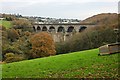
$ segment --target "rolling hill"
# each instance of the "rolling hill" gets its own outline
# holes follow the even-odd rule
[[[118,25],[118,14],[116,13],[100,13],[102,14],[98,14],[88,18],[82,21],[84,23],[88,22],[89,23],[93,23],[99,25],[104,25],[113,26],[111,25],[115,26],[113,25]]]
[[[97,49],[93,49],[91,50],[82,51],[78,52],[75,52],[67,54],[53,56],[28,60],[17,62],[16,62],[5,64],[2,65],[3,68],[1,69],[3,70],[2,75],[3,78],[118,78],[118,54],[115,54],[103,56],[98,56],[99,50]]]

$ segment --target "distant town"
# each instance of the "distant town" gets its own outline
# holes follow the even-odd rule
[[[80,23],[81,20],[75,19],[66,19],[58,18],[60,19],[47,17],[31,16],[23,16],[19,14],[8,14],[6,15],[11,15],[16,17],[20,19],[20,18],[24,19],[28,19],[28,20],[38,24],[52,24],[65,23],[63,24],[68,23]],[[0,20],[3,19],[4,19],[2,15],[5,15],[1,13],[0,14]]]

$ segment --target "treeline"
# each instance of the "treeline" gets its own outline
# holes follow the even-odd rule
[[[0,12],[0,17],[2,17],[6,20],[8,21],[12,21],[18,19],[18,18],[22,18],[22,15],[16,14],[1,14]]]
[[[78,33],[74,35],[73,36],[70,40],[62,43],[56,43],[56,48],[57,54],[62,54],[72,52],[85,50],[90,49],[97,48],[101,46],[106,44],[115,43],[116,41],[116,35],[114,31],[114,28],[112,27],[105,27],[99,26],[101,27],[96,27],[88,29],[80,33]]]

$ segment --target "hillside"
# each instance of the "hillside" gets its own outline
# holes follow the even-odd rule
[[[7,64],[3,64],[3,74],[2,72],[3,78],[14,78],[16,78],[14,77],[21,78],[55,78],[89,78],[117,78],[118,76],[118,54],[109,55],[105,56],[98,56],[99,49],[94,49],[93,50],[89,50],[78,52],[71,53],[67,54],[60,55],[48,57],[35,59],[31,60],[26,60],[24,61],[11,63]]]
[[[0,21],[0,26],[4,26],[4,27],[8,28],[12,27],[12,23],[9,21]]]
[[[117,25],[118,19],[118,14],[116,13],[101,13],[103,14],[98,14],[88,18],[82,21],[83,22],[88,22],[100,25]]]

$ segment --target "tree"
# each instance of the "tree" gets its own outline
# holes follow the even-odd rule
[[[31,33],[27,31],[26,32],[22,32],[21,37],[19,38],[20,39],[12,43],[12,47],[13,47],[15,53],[20,54],[26,55],[25,56],[25,58],[28,59],[29,57],[29,53],[31,49],[32,46],[31,45],[30,41]]]
[[[32,39],[31,37],[30,41],[32,45],[31,56],[33,58],[43,57],[47,56],[54,55],[56,54],[54,42],[50,34],[49,34],[45,32],[41,32],[39,33],[38,33],[32,36]]]
[[[11,41],[12,42],[19,38],[19,34],[17,30],[13,29],[8,29],[7,32],[9,41],[10,39]]]
[[[31,31],[31,28],[30,27],[32,26],[30,21],[29,21],[25,19],[17,19],[19,20],[14,20],[13,23],[15,29],[22,29],[24,31]]]

